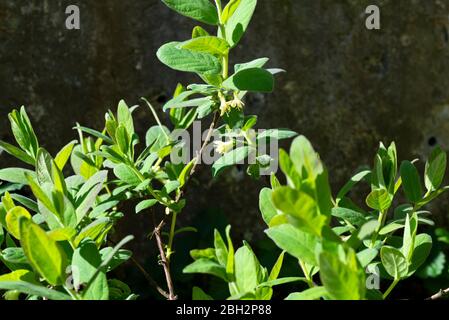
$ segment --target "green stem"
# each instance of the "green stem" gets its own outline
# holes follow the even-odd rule
[[[384,301],[385,300],[396,286],[399,282],[400,281],[399,279],[395,279],[393,282],[384,294],[383,297]]]
[[[172,216],[171,226],[170,229],[169,240],[167,248],[167,262],[170,262],[170,257],[173,251],[172,249],[173,247],[173,243],[174,239],[176,222],[177,218],[177,213],[173,211]]]
[[[229,53],[226,53],[223,57],[223,72],[222,76],[225,81],[228,77],[229,69]]]
[[[219,18],[219,30],[221,34],[221,38],[225,39],[226,37],[226,28],[222,20],[222,8],[221,1],[219,0],[215,0],[216,8],[217,6],[217,11]],[[223,56],[222,60],[223,70],[222,74],[223,80],[227,80],[229,73],[229,52],[228,52]]]
[[[165,131],[163,126],[154,108],[151,104],[146,98],[142,97],[141,99],[145,102],[146,102],[152,113],[158,125],[165,136],[167,141],[167,144],[170,140],[170,139],[168,135]]]
[[[374,233],[372,237],[371,244],[371,248],[373,248],[378,236],[380,231],[385,223],[386,218],[387,214],[385,211],[380,211],[379,213],[378,222],[379,224]]]

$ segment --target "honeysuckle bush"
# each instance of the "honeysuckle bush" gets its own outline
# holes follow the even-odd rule
[[[242,38],[256,9],[257,0],[233,0],[223,3],[219,0],[162,0],[164,4],[178,13],[204,24],[193,29],[191,39],[167,43],[158,50],[157,56],[162,63],[177,71],[192,73],[200,81],[186,86],[178,84],[172,98],[162,107],[168,121],[161,120],[156,109],[143,97],[142,102],[155,122],[141,138],[135,130],[133,114],[138,106],[130,106],[122,99],[114,111],[107,111],[103,129],[94,129],[76,123],[77,140],[70,142],[54,156],[41,147],[24,108],[12,111],[9,116],[15,144],[0,141],[0,148],[23,162],[26,168],[0,168],[0,259],[9,271],[0,276],[0,285],[6,299],[137,299],[123,279],[114,279],[110,271],[129,260],[143,273],[151,286],[167,299],[176,300],[176,281],[171,274],[171,261],[176,255],[174,245],[177,234],[196,231],[194,227],[179,225],[177,218],[186,205],[185,193],[190,179],[206,154],[214,153],[211,176],[218,180],[227,168],[247,161],[247,174],[255,179],[274,171],[272,166],[278,158],[286,179],[284,186],[272,173],[271,188],[264,188],[260,195],[260,211],[268,228],[266,233],[282,251],[273,267],[262,267],[248,242],[235,249],[228,226],[225,239],[215,230],[213,248],[192,250],[191,255],[195,261],[184,269],[184,273],[207,273],[218,277],[229,284],[229,299],[271,299],[278,285],[304,283],[309,289],[292,293],[287,299],[365,299],[386,298],[399,281],[413,275],[424,262],[431,248],[431,236],[418,232],[418,226],[432,223],[423,207],[447,189],[441,188],[446,166],[446,154],[437,148],[425,167],[425,193],[413,162],[403,162],[399,171],[394,143],[388,148],[380,146],[373,169],[360,172],[333,198],[330,190],[327,171],[308,140],[301,135],[294,140],[289,154],[281,150],[279,157],[266,149],[267,142],[277,152],[277,141],[298,136],[289,129],[274,129],[256,132],[257,116],[245,114],[245,96],[250,93],[268,93],[274,90],[274,76],[284,70],[265,67],[270,59],[264,57],[230,67],[230,54]],[[134,237],[128,236],[116,244],[112,239],[115,226],[125,214],[121,210],[126,202],[136,203],[134,213],[153,222],[154,228],[148,232],[158,251],[158,260],[163,269],[166,284],[158,284],[124,246]],[[211,123],[193,157],[188,156],[189,141],[178,138],[194,126],[195,121]],[[372,190],[363,209],[348,197],[350,189],[361,180],[370,183]],[[298,276],[280,277],[285,254],[298,258]],[[366,287],[368,276],[373,274],[392,283],[386,292]],[[393,200],[402,186],[408,203],[393,207]],[[212,299],[202,289],[193,287],[193,299]]]
[[[426,260],[432,248],[432,238],[429,234],[418,231],[424,226],[434,226],[430,213],[422,208],[447,190],[448,186],[441,186],[446,170],[446,154],[439,148],[435,149],[426,163],[424,178],[421,179],[413,162],[403,161],[399,167],[395,143],[386,148],[382,143],[375,157],[373,169],[358,172],[333,198],[330,189],[327,170],[310,143],[305,137],[301,136],[293,141],[290,153],[280,150],[280,166],[285,177],[285,186],[273,174],[271,178],[271,188],[261,189],[259,203],[262,217],[268,227],[265,232],[283,252],[269,273],[260,263],[247,242],[235,251],[227,229],[227,246],[215,230],[214,247],[190,252],[195,261],[184,269],[184,273],[206,273],[220,278],[229,284],[229,299],[271,299],[273,286],[294,282],[304,282],[309,288],[287,295],[286,300],[304,300],[331,299],[343,300],[386,299],[399,282],[413,276]],[[278,278],[285,252],[298,259],[298,277]],[[358,183],[367,183],[372,187],[363,207],[349,197],[350,191]],[[419,272],[425,275],[443,273],[440,252],[440,258]],[[199,288],[194,288],[193,299],[213,299]],[[440,242],[447,242],[447,231],[438,228]],[[379,285],[381,280],[390,284],[385,291],[381,293]],[[405,197],[400,197],[401,188]],[[425,190],[421,187],[424,180]]]

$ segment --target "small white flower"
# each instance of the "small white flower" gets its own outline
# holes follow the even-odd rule
[[[235,91],[234,93],[234,99],[228,103],[232,104],[231,105],[231,107],[236,108],[240,110],[242,110],[245,105],[240,98],[239,98],[237,93]]]
[[[214,141],[215,151],[220,154],[225,154],[233,149],[234,145],[234,141],[232,140],[230,140],[225,142],[221,141]]]
[[[227,113],[233,108],[237,108],[238,110],[242,110],[245,104],[241,101],[236,92],[234,92],[234,96],[233,100],[228,101],[227,102],[225,98],[221,93],[219,96],[221,104],[220,105],[221,116],[223,116]]]

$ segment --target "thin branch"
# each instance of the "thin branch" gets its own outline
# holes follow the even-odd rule
[[[157,227],[154,220],[154,215],[152,215],[155,226],[153,233],[153,236],[155,236],[158,247],[160,254],[160,262],[164,269],[165,276],[168,289],[169,290],[168,297],[164,296],[169,300],[176,300],[177,296],[175,295],[173,282],[170,271],[170,262],[166,255],[164,245],[161,236],[161,230],[165,224],[166,214]],[[188,176],[190,178],[194,173],[201,160],[203,152],[210,141],[217,122],[219,118],[219,111],[215,112],[215,113],[205,140],[201,148],[197,154],[196,160]],[[179,202],[184,193],[182,189],[177,195],[175,201],[176,203]],[[174,224],[171,229],[173,230]],[[172,223],[175,223],[175,219]]]
[[[194,174],[196,169],[200,162],[205,148],[209,143],[212,136],[212,134],[215,129],[216,124],[219,118],[219,111],[215,112],[214,117],[210,126],[208,133],[204,142],[199,152],[198,152],[196,161],[190,172],[189,177],[193,175]]]
[[[163,296],[168,299],[169,299],[169,293],[168,293],[160,287],[154,279],[148,274],[140,263],[133,257],[131,257],[131,260],[141,272],[144,276],[151,286],[155,287],[158,292]]]
[[[163,243],[162,244],[161,234],[161,230],[165,223],[163,219],[160,224],[154,229],[154,234],[160,254],[160,262],[163,267],[167,284],[169,292],[168,300],[177,300],[177,297],[174,292],[174,287],[173,282],[170,271],[170,266],[167,260]]]
[[[449,295],[449,288],[448,288],[444,290],[441,290],[437,293],[426,299],[427,300],[437,300],[442,298],[447,295]]]
[[[146,279],[150,285],[151,286],[155,287],[156,290],[163,296],[168,299],[169,298],[169,294],[158,285],[157,283],[145,269],[134,257],[132,255],[130,259],[132,263],[134,263],[137,268],[142,274]],[[109,239],[108,241],[115,246],[117,243],[112,240]]]

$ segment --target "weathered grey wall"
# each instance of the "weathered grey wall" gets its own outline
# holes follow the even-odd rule
[[[249,111],[259,114],[261,128],[288,127],[309,137],[329,167],[334,191],[346,181],[359,165],[370,163],[379,141],[397,141],[401,158],[424,158],[430,150],[429,144],[439,143],[449,150],[449,0],[261,0],[248,33],[232,57],[232,62],[240,62],[263,56],[271,57],[270,66],[284,68],[289,72],[278,77],[276,93],[269,95],[252,95],[247,102]],[[157,0],[108,1],[64,0],[0,0],[0,139],[11,140],[6,116],[12,107],[26,105],[43,144],[53,151],[76,136],[71,128],[75,121],[98,128],[102,128],[104,112],[123,98],[133,105],[142,96],[149,97],[158,107],[179,81],[186,83],[192,80],[189,76],[169,70],[157,61],[154,54],[159,46],[168,41],[187,39],[194,23],[173,13]],[[247,236],[262,229],[257,206],[257,194],[262,183],[255,183],[236,174],[226,175],[226,182],[209,182],[209,170],[203,170],[201,177],[202,185],[190,189],[188,210],[191,218],[202,208],[220,209],[235,225],[236,231]],[[382,14],[382,30],[366,31],[364,10],[368,4],[379,4]],[[78,4],[81,9],[81,31],[65,30],[65,7],[70,4]],[[439,201],[434,210],[442,222],[448,220],[448,201]],[[143,107],[138,113],[138,126],[142,131],[153,121]],[[3,154],[0,159],[2,165],[12,162]]]

